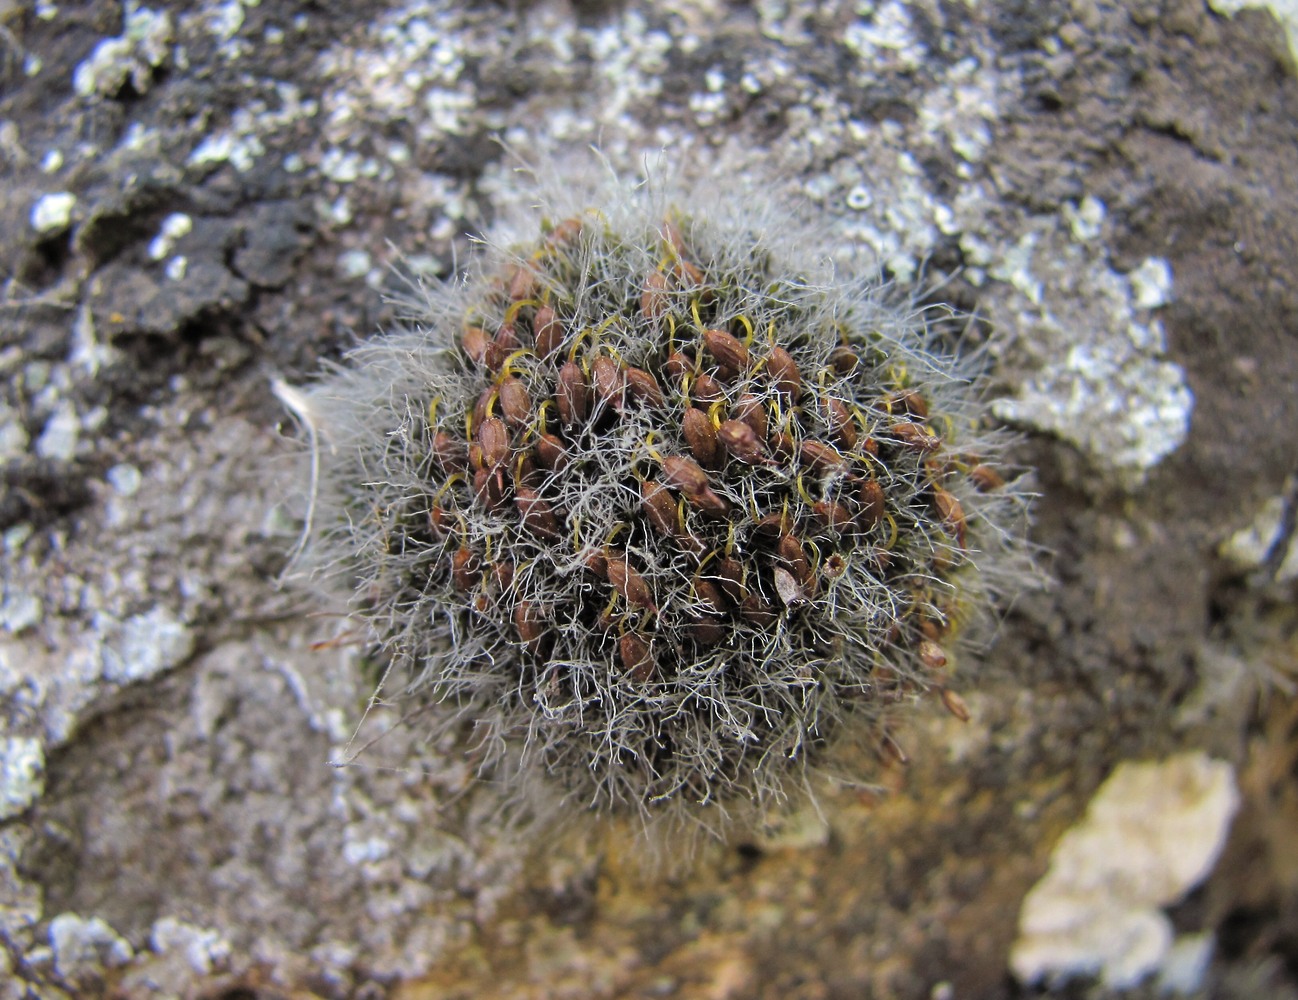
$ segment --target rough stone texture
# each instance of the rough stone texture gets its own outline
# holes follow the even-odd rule
[[[1048,871],[1025,898],[1020,918],[1020,932],[1011,952],[1011,967],[1024,982],[1056,981],[1098,973],[1107,987],[1130,988],[1164,966],[1172,955],[1173,929],[1161,909],[1174,905],[1205,878],[1218,859],[1240,801],[1231,765],[1196,752],[1180,754],[1161,761],[1122,762],[1096,792],[1083,819],[1057,842]]]
[[[276,4],[229,0],[130,6],[21,0],[0,5],[0,478],[0,720],[4,750],[0,799],[0,995],[249,996],[1021,996],[1008,963],[1022,901],[1104,777],[1123,761],[1200,750],[1234,766],[1243,803],[1215,873],[1166,915],[1179,936],[1208,935],[1213,959],[1196,978],[1194,951],[1163,976],[1217,997],[1298,996],[1298,859],[1293,846],[1298,717],[1289,698],[1298,651],[1293,574],[1284,571],[1296,519],[1293,430],[1298,424],[1298,196],[1292,182],[1298,90],[1288,38],[1265,7],[1220,16],[1202,0],[812,3]],[[973,718],[966,726],[925,704],[899,738],[913,757],[909,769],[861,761],[892,793],[871,799],[827,789],[821,811],[742,843],[701,845],[690,873],[645,878],[634,831],[614,825],[518,850],[462,755],[416,743],[387,708],[375,707],[354,742],[375,666],[328,611],[274,585],[294,533],[275,505],[288,490],[270,374],[298,382],[390,318],[391,265],[436,279],[519,186],[499,136],[525,158],[595,142],[621,170],[664,143],[689,159],[722,144],[827,217],[825,248],[862,241],[902,283],[918,276],[976,317],[965,338],[994,357],[1003,415],[1024,427],[1023,458],[1041,469],[1036,540],[1053,550],[1054,586],[1014,605],[990,654],[960,666]],[[395,727],[346,767],[330,767],[385,727]]]

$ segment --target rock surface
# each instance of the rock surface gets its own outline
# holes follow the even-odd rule
[[[1010,962],[1024,901],[1106,777],[1129,762],[1203,752],[1232,771],[1242,802],[1215,870],[1189,898],[1149,902],[1183,946],[1162,968],[1178,989],[1226,997],[1298,996],[1298,893],[1295,672],[1293,427],[1298,426],[1298,197],[1292,184],[1298,92],[1290,43],[1270,8],[1194,0],[1018,3],[453,3],[269,4],[248,0],[112,5],[21,0],[0,5],[0,533],[0,996],[437,996],[988,997],[1025,995]],[[352,341],[390,323],[404,273],[444,278],[507,199],[520,197],[513,155],[539,158],[592,143],[621,171],[656,149],[744,162],[826,219],[825,249],[864,244],[897,282],[919,281],[974,317],[965,338],[995,362],[1000,416],[1024,429],[1022,460],[1039,468],[1037,541],[1051,550],[1054,585],[1009,607],[994,646],[959,665],[969,724],[923,704],[904,733],[910,767],[862,760],[880,794],[827,789],[819,812],[729,844],[700,843],[690,872],[646,877],[635,832],[616,823],[519,850],[463,756],[418,742],[383,705],[365,713],[375,666],[327,610],[275,584],[294,536],[284,512],[292,450],[269,376],[300,384]],[[1059,987],[1108,996],[1127,980]],[[388,728],[351,766],[330,767]]]

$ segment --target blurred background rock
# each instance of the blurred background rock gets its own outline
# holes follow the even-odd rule
[[[1298,953],[1295,659],[1298,194],[1292,182],[1298,102],[1287,4],[1167,2],[665,3],[68,3],[0,2],[0,529],[3,533],[0,674],[0,994],[7,996],[948,997],[1153,995],[1294,997]],[[970,723],[927,705],[900,736],[912,763],[886,771],[887,796],[836,795],[763,838],[703,846],[690,876],[646,878],[632,829],[547,846],[524,860],[493,823],[493,790],[472,784],[470,763],[392,732],[353,767],[334,768],[369,695],[364,654],[298,596],[274,588],[293,534],[279,509],[285,448],[269,376],[299,382],[392,318],[384,296],[407,274],[444,278],[517,187],[499,138],[530,156],[595,144],[622,170],[662,147],[747,157],[832,222],[825,244],[873,248],[891,279],[922,283],[969,312],[996,356],[1000,417],[1027,432],[1020,459],[1039,468],[1038,542],[1052,549],[1055,586],[1012,606],[988,656],[962,664]],[[1123,808],[1132,788],[1160,789],[1158,809]],[[1197,866],[1179,834],[1194,823]],[[1130,847],[1137,873],[1112,860]]]

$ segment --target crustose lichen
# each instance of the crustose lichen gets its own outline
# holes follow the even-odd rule
[[[1003,440],[990,429],[976,386],[935,349],[939,338],[924,314],[816,253],[808,229],[773,207],[758,188],[730,189],[715,178],[692,185],[617,182],[554,192],[504,240],[487,245],[467,278],[423,292],[403,331],[367,342],[309,392],[319,474],[304,563],[317,577],[342,585],[389,661],[385,695],[440,706],[426,716],[463,729],[483,772],[552,784],[569,801],[598,810],[754,802],[760,813],[783,798],[789,772],[817,762],[840,733],[889,750],[888,717],[897,703],[933,690],[958,717],[967,711],[949,684],[949,637],[1000,589],[1023,494],[998,466]]]

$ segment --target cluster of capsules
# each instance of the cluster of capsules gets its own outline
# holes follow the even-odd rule
[[[553,774],[578,775],[593,804],[644,803],[680,794],[706,800],[726,786],[750,788],[753,774],[823,743],[845,715],[881,716],[887,705],[919,691],[937,691],[952,714],[968,717],[963,700],[948,686],[945,638],[960,613],[957,575],[970,563],[971,497],[1005,485],[992,466],[947,440],[978,411],[933,371],[932,358],[797,276],[779,275],[766,252],[707,251],[707,234],[678,214],[629,239],[596,216],[543,225],[539,239],[484,281],[449,353],[452,375],[430,388],[423,434],[423,520],[407,518],[394,545],[427,553],[403,587],[436,598],[437,612],[450,617],[455,653],[441,656],[433,679],[443,690],[478,693],[486,662],[499,678],[493,699],[513,704],[513,722]],[[885,727],[877,727],[877,747],[901,755]]]

